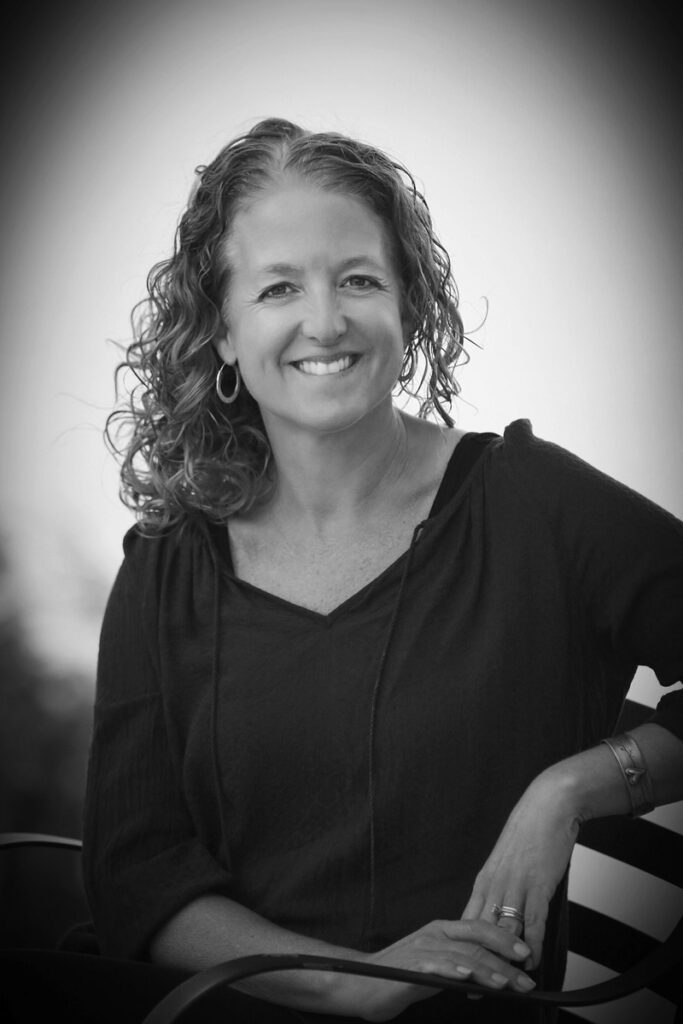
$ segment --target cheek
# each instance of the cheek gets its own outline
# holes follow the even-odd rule
[[[407,325],[404,320],[400,309],[396,308],[387,311],[384,320],[384,327],[387,339],[393,346],[402,352],[407,344],[409,336],[407,329]]]
[[[261,322],[258,326],[252,324],[250,329],[241,330],[237,337],[234,348],[242,377],[247,388],[254,398],[258,401],[279,386],[281,381],[281,358],[283,346],[273,334],[265,329]]]
[[[361,304],[349,306],[346,312],[349,325],[379,338],[392,340],[398,338],[403,338],[405,333],[401,310],[396,303],[383,300],[373,305],[365,305]]]

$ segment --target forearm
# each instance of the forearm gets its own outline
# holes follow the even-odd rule
[[[236,985],[241,991],[265,1000],[306,1011],[384,1022],[400,1015],[408,1005],[430,997],[442,987],[440,979],[470,980],[496,990],[506,986],[523,993],[535,984],[519,967],[530,952],[529,946],[488,922],[434,920],[375,953],[363,953],[292,933],[273,924],[228,899],[211,895],[195,900],[175,916],[157,933],[150,950],[153,960],[196,971],[235,957],[258,953],[298,953],[319,954],[415,971],[422,977],[433,974],[433,984],[391,981],[334,972],[291,971],[273,972]]]
[[[533,952],[525,965],[527,969],[539,963],[550,901],[567,868],[581,823],[590,819],[631,813],[632,807],[625,776],[610,748],[604,743],[550,766],[538,775],[527,788],[511,812],[493,849],[477,876],[464,917],[491,920],[494,906],[512,906],[523,915],[523,937]],[[683,798],[683,743],[669,731],[653,723],[628,731],[637,743],[648,768],[654,803],[659,805]],[[498,923],[519,930],[519,921],[501,917]]]
[[[554,765],[541,774],[536,781],[540,786],[550,786],[579,822],[593,818],[630,813],[631,805],[625,779],[612,752],[606,744],[601,744]],[[653,723],[639,726],[628,731],[637,743],[647,765],[655,804],[660,805],[683,799],[683,742],[665,728]]]
[[[240,904],[219,895],[206,895],[195,900],[180,911],[161,928],[150,945],[150,957],[156,962],[193,971],[198,971],[234,958],[255,954],[315,954],[354,959],[362,957],[358,952],[290,932],[266,920]],[[279,1004],[310,1012],[353,1015],[354,978],[332,972],[308,971],[282,971],[257,977],[234,986],[250,995]]]

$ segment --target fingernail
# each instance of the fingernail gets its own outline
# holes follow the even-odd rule
[[[513,949],[514,953],[519,956],[528,956],[532,953],[530,949],[524,942],[518,941],[514,944]]]
[[[497,973],[493,973],[491,976],[491,980],[495,985],[500,986],[507,984],[507,977]]]
[[[464,976],[468,976],[472,974],[472,968],[464,966],[458,965],[456,968],[456,972]]]
[[[518,986],[523,989],[527,991],[535,987],[536,983],[532,979],[525,975],[519,975],[516,980]]]

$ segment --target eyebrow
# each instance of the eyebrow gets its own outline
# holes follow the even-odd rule
[[[337,269],[340,271],[348,270],[361,265],[366,266],[384,273],[386,268],[372,257],[365,255],[359,255],[347,258],[337,265]],[[284,275],[302,273],[304,269],[300,266],[284,262],[278,262],[263,267],[259,269],[259,273],[270,275]]]

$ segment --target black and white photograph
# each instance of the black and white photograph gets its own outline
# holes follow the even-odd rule
[[[78,0],[50,6],[12,1],[3,17],[1,323],[0,666],[0,1019],[16,1024],[61,1020],[74,1024],[339,1024],[395,1020],[404,1024],[678,1024],[683,1018],[683,127],[681,109],[683,18],[675,5],[590,0]]]

